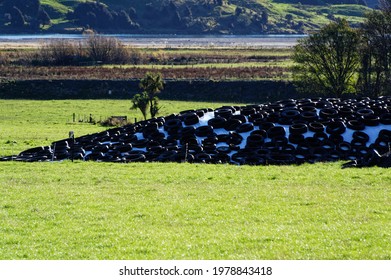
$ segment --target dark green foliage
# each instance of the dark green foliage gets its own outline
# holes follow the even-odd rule
[[[12,7],[16,7],[22,12],[23,16],[32,17],[36,17],[38,14],[40,7],[40,0],[6,0],[4,1],[3,2],[3,8],[5,12],[9,12],[14,8]]]
[[[99,2],[86,2],[78,4],[73,13],[68,14],[68,18],[72,19],[77,23],[83,26],[96,29],[118,29],[129,30],[138,29],[139,25],[132,20],[127,12],[123,9],[118,12],[107,7],[106,5]],[[130,8],[131,13],[135,13],[135,9]]]
[[[15,25],[10,24],[10,12],[15,5],[21,12],[26,23],[16,28],[22,31],[38,30],[46,25],[51,25],[54,31],[62,30],[66,26],[68,30],[84,28],[90,28],[102,33],[147,33],[194,34],[199,33],[222,34],[251,34],[274,33],[300,33],[318,28],[323,25],[327,12],[320,12],[318,18],[324,18],[312,21],[314,14],[320,11],[322,6],[327,6],[331,4],[358,4],[363,5],[367,2],[363,0],[275,0],[272,1],[293,4],[293,10],[303,9],[304,13],[301,19],[303,23],[300,27],[296,21],[280,22],[285,15],[281,14],[280,5],[274,3],[270,5],[265,5],[266,2],[250,0],[152,0],[147,1],[131,0],[116,1],[112,0],[90,1],[46,1],[43,6],[50,17],[47,17],[40,7],[40,0],[2,0],[0,6],[0,30],[15,29]],[[363,17],[364,7],[351,9],[347,7],[332,7],[333,13],[329,15],[329,19],[335,20],[341,15],[350,17],[355,23],[357,19],[352,17]],[[297,12],[288,11],[296,17],[300,17]],[[369,5],[374,6],[371,0]],[[68,20],[67,24],[63,20]]]
[[[262,24],[266,25],[268,23],[269,17],[268,13],[267,11],[263,11],[261,15],[261,20]]]
[[[332,95],[339,97],[345,94],[354,93],[355,91],[356,80],[355,75],[359,67],[359,62],[358,47],[360,38],[357,31],[349,27],[346,21],[342,20],[335,23],[331,23],[323,28],[319,32],[301,40],[294,50],[293,59],[297,64],[293,71],[294,77],[302,87],[302,90],[310,93],[315,91],[319,94],[328,95]]]
[[[278,0],[274,2],[297,4],[299,3],[307,5],[328,5],[326,4],[333,5],[343,4],[362,5],[366,5],[366,1],[368,0]]]
[[[148,72],[145,76],[140,82],[140,88],[144,90],[143,94],[146,93],[148,97],[150,113],[152,118],[154,118],[159,111],[160,107],[159,106],[159,100],[157,96],[161,91],[164,87],[164,82],[161,74],[159,73],[154,73]]]
[[[130,7],[128,11],[129,18],[130,17],[134,19],[137,19],[138,15],[137,17],[137,12],[135,8],[134,7]]]
[[[93,28],[103,28],[111,25],[113,21],[113,17],[111,13],[104,4],[96,2],[88,2],[84,3],[80,3],[75,9],[73,13],[72,18],[77,21],[84,26],[89,26]]]
[[[161,73],[154,73],[148,72],[143,79],[141,79],[139,86],[143,91],[143,92],[135,95],[132,99],[132,105],[131,109],[139,109],[143,116],[146,121],[147,116],[148,108],[152,119],[156,116],[161,108],[159,105],[159,99],[157,96],[158,93],[160,93],[164,86],[164,82]]]
[[[127,12],[123,10],[121,10],[118,14],[116,18],[116,22],[118,27],[120,28],[124,28],[124,29],[128,28],[132,25],[132,21],[129,16]]]
[[[365,22],[362,27],[362,33],[363,37],[361,51],[361,58],[360,81],[361,91],[368,96],[377,96],[390,93],[391,89],[391,16],[391,0],[381,2],[382,10],[375,10],[368,14]]]
[[[140,94],[137,94],[133,97],[132,102],[133,105],[132,105],[131,109],[139,109],[143,116],[146,121],[147,119],[147,114],[149,106],[149,98],[148,94],[145,91]]]
[[[13,7],[10,12],[11,18],[11,24],[13,27],[20,28],[24,27],[26,23],[25,18],[22,13],[17,7]]]
[[[376,8],[378,6],[379,2],[379,0],[365,0],[365,1],[369,7],[374,8]]]
[[[235,10],[235,15],[238,16],[240,15],[244,12],[242,8],[241,7],[237,7]]]
[[[51,19],[47,12],[43,9],[41,8],[38,15],[38,18],[37,18],[40,24],[45,25],[50,25],[51,21]]]
[[[380,5],[381,9],[372,11],[366,15],[366,20],[359,31],[350,30],[346,22],[342,21],[328,25],[319,32],[301,41],[295,48],[293,59],[297,64],[293,70],[294,77],[303,91],[308,93],[315,91],[321,94],[333,94],[337,96],[348,93],[361,94],[367,96],[377,96],[391,94],[391,0],[381,0]]]
[[[4,0],[0,6],[0,12],[5,14],[9,14],[9,22],[11,27],[14,28],[23,30],[26,29],[30,30],[39,28],[39,23],[37,18],[38,18],[41,8],[39,0]]]

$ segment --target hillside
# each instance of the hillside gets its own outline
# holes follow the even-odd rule
[[[339,18],[346,18],[353,26],[362,22],[364,13],[376,5],[376,0],[200,0],[108,0],[94,1],[74,0],[0,0],[0,31],[5,33],[24,32],[82,32],[86,29],[92,29],[98,32],[115,33],[159,33],[182,34],[239,34],[306,33],[317,29],[331,20]]]

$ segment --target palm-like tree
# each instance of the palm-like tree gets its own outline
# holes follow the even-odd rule
[[[162,91],[164,87],[164,82],[161,73],[155,73],[147,72],[144,78],[140,82],[139,86],[143,91],[141,94],[137,94],[133,97],[132,102],[133,104],[131,109],[139,109],[143,115],[144,119],[147,120],[147,114],[148,108],[152,118],[154,118],[158,113],[161,107],[159,107],[159,99],[156,95]]]
[[[161,92],[162,89],[163,91],[164,86],[164,82],[161,73],[155,73],[147,72],[145,77],[141,80],[139,85],[141,89],[143,89],[146,94],[148,95],[148,99],[150,112],[152,118],[154,118],[160,109],[158,105],[158,100],[157,94]]]
[[[131,109],[139,109],[141,112],[145,121],[147,118],[147,113],[149,106],[149,100],[148,95],[145,91],[140,94],[136,94],[133,98],[132,101],[133,105],[132,105]]]

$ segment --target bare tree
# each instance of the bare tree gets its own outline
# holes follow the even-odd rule
[[[127,51],[123,44],[117,39],[112,37],[108,37],[92,35],[88,40],[86,44],[86,48],[89,58],[95,62],[107,63],[111,63],[126,62],[128,55]]]

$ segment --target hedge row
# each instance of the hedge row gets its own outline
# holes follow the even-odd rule
[[[284,81],[202,81],[204,80],[191,81],[165,80],[165,88],[158,97],[164,100],[206,101],[241,102],[247,103],[252,102],[260,103],[261,102],[274,101],[287,98],[295,98],[299,96],[292,83]],[[0,99],[35,99],[40,100],[63,99],[130,99],[135,94],[141,92],[138,86],[139,80],[107,80],[103,81],[97,80],[30,80],[26,81],[9,81],[0,83]]]

